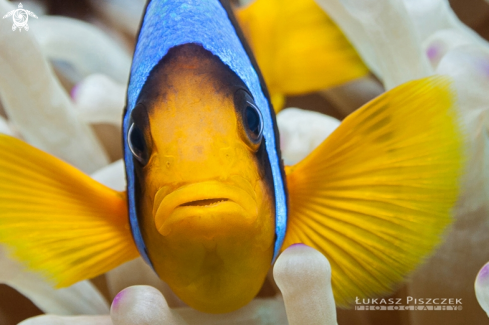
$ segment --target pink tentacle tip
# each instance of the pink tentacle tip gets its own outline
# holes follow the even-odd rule
[[[111,308],[118,308],[119,305],[125,294],[124,290],[120,292],[114,297]]]
[[[291,245],[287,248],[297,248],[304,247],[308,247],[308,246],[302,243],[295,243]]]
[[[287,141],[288,140],[286,136],[282,134],[280,134],[280,139],[279,137],[280,141],[279,139],[280,147],[281,149],[286,148],[288,144]]]
[[[75,84],[77,85],[73,86],[70,92],[70,96],[72,100],[73,101],[75,102],[77,98],[80,86],[79,84]]]
[[[480,65],[480,69],[484,72],[485,76],[485,77],[489,77],[489,61],[488,63],[487,59],[483,59],[482,61],[481,59]]]
[[[437,59],[440,54],[440,47],[437,45],[434,44],[430,46],[429,47],[426,52],[427,55],[430,61],[435,61],[433,60]]]
[[[489,284],[489,263],[486,263],[479,272],[477,278],[478,283],[483,284]]]

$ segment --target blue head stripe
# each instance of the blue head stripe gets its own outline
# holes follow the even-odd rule
[[[127,96],[127,105],[123,123],[124,148],[128,189],[129,211],[130,222],[135,242],[143,258],[151,265],[140,230],[136,213],[135,188],[135,177],[133,159],[128,146],[127,135],[130,125],[131,114],[141,91],[151,71],[167,53],[170,48],[187,43],[197,43],[218,57],[238,75],[251,92],[264,120],[264,137],[273,177],[276,214],[276,238],[273,261],[277,257],[285,236],[287,217],[286,195],[275,135],[272,115],[268,100],[263,93],[258,75],[254,68],[226,11],[218,0],[152,0],[147,6],[135,51],[132,66]]]

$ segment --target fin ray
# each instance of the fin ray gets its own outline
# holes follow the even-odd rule
[[[389,292],[411,272],[440,241],[442,232],[451,221],[450,214],[457,198],[462,168],[464,163],[463,138],[455,108],[455,103],[448,79],[444,77],[431,77],[410,82],[389,91],[349,116],[324,142],[302,161],[286,169],[289,192],[289,224],[283,248],[300,241],[317,249],[330,259],[332,267],[332,283],[336,301],[339,306],[348,306],[357,297],[369,297]]]
[[[59,287],[68,286],[78,281],[94,277],[138,256],[130,231],[125,198],[125,194],[110,189],[100,184],[68,164],[10,136],[0,135],[0,206],[0,242],[8,247],[15,258],[26,264],[29,269],[39,272]]]

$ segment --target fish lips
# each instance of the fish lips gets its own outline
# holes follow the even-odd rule
[[[191,222],[193,227],[201,228],[203,233],[208,232],[212,236],[213,230],[218,231],[224,221],[229,226],[232,224],[252,224],[258,218],[258,205],[254,193],[249,193],[249,189],[244,189],[238,186],[216,181],[207,181],[184,185],[164,196],[166,189],[162,188],[156,193],[154,202],[153,215],[157,231],[164,236],[168,236],[176,225]]]

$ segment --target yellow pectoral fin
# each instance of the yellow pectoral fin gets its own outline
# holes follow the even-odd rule
[[[0,243],[10,248],[13,256],[27,265],[29,269],[40,272],[59,287],[67,286],[79,281],[94,277],[138,256],[137,250],[133,242],[128,221],[125,194],[112,190],[97,182],[68,164],[33,147],[17,139],[4,135],[0,135]]]
[[[313,0],[255,0],[249,6],[236,10],[236,16],[249,42],[273,99],[275,94],[288,95],[307,93],[338,85],[366,75],[368,70],[354,49],[336,25]],[[275,107],[278,112],[282,107]],[[273,103],[278,104],[279,100]]]
[[[348,117],[329,138],[300,163],[286,169],[290,204],[290,215],[284,248],[295,243],[304,243],[321,251],[329,260],[332,266],[332,282],[336,303],[340,306],[347,306],[357,297],[366,297],[388,292],[419,264],[440,240],[441,234],[451,220],[451,210],[456,202],[464,159],[463,141],[449,81],[443,77],[431,77],[404,84],[384,94],[366,105]]]

